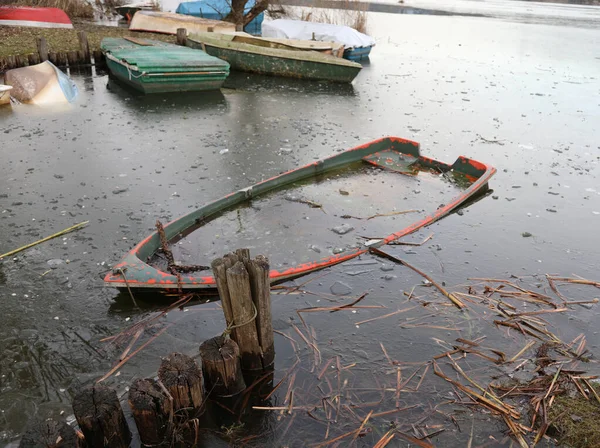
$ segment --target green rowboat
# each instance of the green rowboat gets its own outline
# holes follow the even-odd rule
[[[330,55],[314,51],[301,50],[281,43],[277,45],[270,41],[258,38],[228,34],[210,33],[198,33],[188,36],[187,43],[189,47],[204,50],[210,55],[229,62],[233,70],[237,70],[278,76],[349,83],[356,77],[362,68],[360,64]]]
[[[101,48],[105,55],[109,70],[117,79],[139,91],[146,93],[159,93],[185,91],[194,91],[215,90],[220,88],[229,73],[229,64],[202,51],[157,41],[145,39],[121,38],[104,38],[101,43]]]

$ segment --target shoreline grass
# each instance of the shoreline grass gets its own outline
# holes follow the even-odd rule
[[[0,27],[0,59],[10,56],[25,55],[37,52],[37,40],[40,36],[47,39],[49,52],[60,52],[80,50],[77,31],[85,31],[87,34],[90,50],[98,50],[102,39],[106,37],[132,37],[154,39],[172,43],[176,43],[176,37],[170,35],[142,32],[131,32],[126,28],[93,24],[85,22],[76,22],[73,29],[40,28],[28,27]]]

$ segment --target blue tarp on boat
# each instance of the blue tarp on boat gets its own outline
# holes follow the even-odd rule
[[[228,15],[231,10],[230,2],[227,0],[200,0],[202,1],[184,2],[180,3],[175,13],[216,20],[221,20]],[[263,12],[244,27],[244,31],[251,34],[261,35],[261,27],[264,17],[264,13]],[[255,0],[249,0],[245,6],[244,12],[246,15],[255,4]]]

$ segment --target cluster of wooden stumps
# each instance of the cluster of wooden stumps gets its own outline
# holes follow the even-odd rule
[[[212,262],[212,266],[221,300],[227,327],[223,334],[204,341],[199,348],[201,368],[193,357],[175,352],[162,359],[156,378],[136,379],[129,388],[127,400],[142,446],[174,446],[191,447],[200,445],[201,422],[217,417],[204,415],[217,408],[209,403],[226,408],[246,390],[246,385],[255,384],[266,378],[272,379],[274,359],[274,341],[271,321],[269,267],[268,259],[260,255],[251,260],[248,249],[240,249]],[[124,448],[130,446],[133,437],[115,389],[100,384],[80,389],[74,396],[72,407],[80,432],[65,423],[53,420],[35,420],[31,422],[21,441],[20,447],[99,447]]]
[[[80,49],[66,52],[55,52],[49,51],[46,39],[42,37],[37,39],[37,52],[25,55],[18,55],[8,56],[0,60],[0,70],[5,70],[38,64],[45,61],[50,61],[55,65],[62,68],[67,68],[82,67],[94,65],[105,65],[105,60],[103,54],[100,50],[90,51],[87,35],[84,31],[79,31],[78,34]]]

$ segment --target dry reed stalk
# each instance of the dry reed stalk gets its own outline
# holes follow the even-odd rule
[[[353,435],[352,442],[353,442],[357,439],[361,432],[364,427],[367,423],[371,417],[373,413],[373,410],[371,410],[365,418],[359,427],[355,432],[354,437]]]
[[[510,415],[517,419],[520,418],[520,414],[511,406],[506,404],[499,398],[494,394],[481,386],[467,375],[461,367],[449,356],[448,357],[456,371],[462,375],[470,384],[476,388],[482,393],[485,398],[488,398],[494,402],[498,405],[508,410],[509,414]]]
[[[514,362],[517,359],[524,353],[532,347],[536,343],[533,341],[529,341],[523,348],[508,361],[510,363]]]
[[[398,363],[396,362],[398,361],[392,361],[387,352],[383,344],[383,343],[380,342],[380,345],[383,352],[390,365],[393,366]]]
[[[395,434],[392,429],[385,433],[373,447],[374,448],[382,448],[386,447],[389,443],[395,436]]]
[[[511,432],[518,442],[521,448],[529,448],[529,446],[523,437],[522,433],[514,423],[508,415],[502,414],[502,416],[507,426]]]
[[[131,340],[129,344],[120,356],[118,361],[122,361],[127,355],[135,344],[135,343],[143,333],[145,329],[141,328],[135,333],[135,334],[133,338]]]
[[[289,376],[299,363],[300,361],[298,358],[295,363],[292,365],[273,389],[264,399],[266,400],[270,398],[284,382]]]
[[[428,442],[424,441],[405,433],[400,431],[396,431],[395,435],[396,434],[408,441],[422,448],[435,448],[433,447],[435,446]]]
[[[576,284],[593,286],[597,288],[600,288],[600,282],[596,281],[589,280],[582,278],[554,277],[556,276],[547,276],[547,278],[551,278],[554,281],[559,281],[557,282]]]
[[[372,318],[357,322],[355,322],[355,325],[359,325],[377,320],[383,319],[389,317],[409,311],[417,307],[415,306],[414,306],[407,309],[398,310],[384,315],[373,318]]]
[[[316,312],[320,312],[325,311],[334,312],[346,309],[353,309],[356,304],[358,303],[368,295],[368,293],[364,293],[354,301],[350,303],[338,306],[326,307],[313,307],[295,310],[297,314],[302,313]],[[374,308],[381,308],[381,306],[371,306]]]
[[[458,308],[461,309],[465,308],[464,303],[460,301],[457,297],[447,291],[439,284],[428,275],[406,262],[400,259],[380,250],[376,248],[370,248],[370,251],[387,258],[407,267],[416,272],[430,282],[434,286]]]
[[[443,373],[435,361],[435,360],[432,361],[435,374],[453,385],[468,395],[477,402],[487,408],[502,415],[507,415],[519,420],[520,414],[511,407],[507,407],[503,402],[497,403],[483,396],[471,389],[458,382],[451,379]]]
[[[95,382],[100,383],[108,378],[120,368],[128,361],[134,356],[142,350],[166,331],[172,324],[165,327],[158,332],[154,335],[140,347],[123,359],[118,363],[108,372],[102,377]]]

